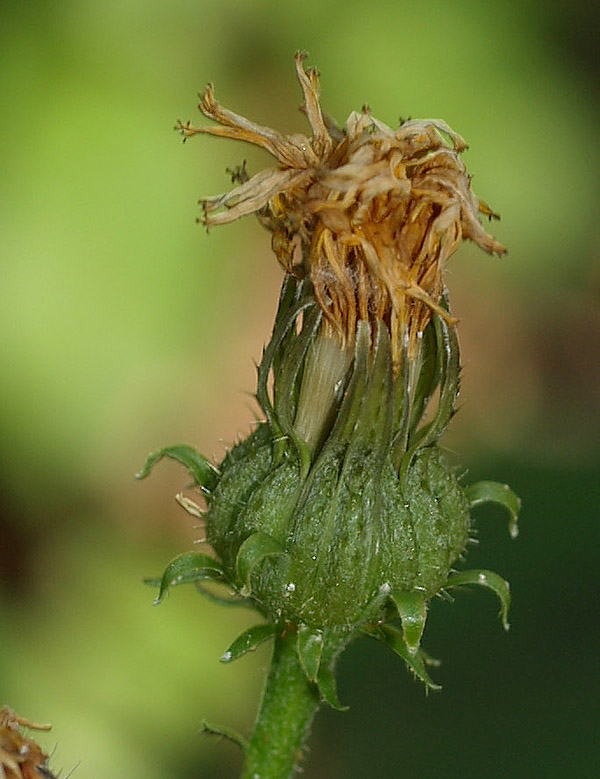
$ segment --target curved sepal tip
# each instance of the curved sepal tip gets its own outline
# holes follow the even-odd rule
[[[521,500],[516,494],[508,485],[491,481],[481,481],[469,486],[466,490],[466,493],[470,508],[489,502],[496,503],[506,508],[509,513],[509,532],[512,538],[516,538],[518,534],[518,519],[521,506]]]
[[[194,483],[208,493],[212,492],[216,485],[220,475],[218,469],[203,455],[189,445],[179,444],[178,445],[168,446],[154,452],[149,455],[142,468],[136,475],[136,479],[143,479],[147,477],[155,465],[162,459],[166,457],[175,460],[186,467],[194,480]]]
[[[221,658],[221,662],[226,663],[232,662],[247,653],[256,649],[259,645],[272,638],[278,633],[280,628],[276,625],[271,623],[255,625],[246,630],[236,638]]]
[[[159,593],[155,601],[155,605],[160,604],[171,587],[186,583],[191,583],[208,579],[223,582],[226,578],[221,563],[205,554],[193,552],[180,554],[168,564],[160,580]]]
[[[492,571],[481,569],[458,572],[451,576],[446,584],[446,588],[474,584],[486,587],[495,592],[499,599],[501,604],[501,608],[500,615],[504,629],[508,630],[510,626],[507,620],[510,603],[510,587],[508,582],[496,573]]]

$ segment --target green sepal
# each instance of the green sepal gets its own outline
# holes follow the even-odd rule
[[[162,601],[169,588],[182,584],[195,582],[202,580],[210,579],[223,582],[226,578],[222,566],[217,560],[201,553],[190,552],[179,555],[168,564],[161,578],[159,593],[155,601],[156,606]]]
[[[431,320],[423,333],[419,351],[417,379],[413,397],[408,398],[407,406],[410,412],[410,419],[408,431],[411,436],[415,432],[424,415],[430,400],[440,380],[439,372],[441,367],[435,358],[437,340],[435,323]]]
[[[283,555],[284,551],[280,544],[271,536],[267,534],[258,532],[251,535],[241,544],[236,559],[236,569],[238,576],[242,583],[242,594],[246,595],[250,595],[250,584],[251,576],[255,567],[267,557],[274,556]]]
[[[509,583],[496,573],[485,569],[478,569],[459,572],[451,576],[446,583],[445,588],[476,584],[482,586],[487,587],[495,592],[501,603],[501,608],[500,615],[504,629],[509,630],[509,624],[507,620],[508,612],[510,605],[510,594]]]
[[[297,649],[299,658],[304,671],[309,680],[316,683],[318,676],[323,648],[323,631],[311,628],[305,625],[301,625],[298,629],[297,634]]]
[[[263,350],[262,358],[258,367],[257,388],[256,397],[266,417],[273,434],[276,435],[280,430],[275,420],[274,411],[268,389],[269,376],[272,368],[277,372],[281,361],[280,354],[282,345],[290,335],[292,327],[301,310],[297,304],[299,297],[296,278],[287,273],[281,290],[278,309],[270,342]]]
[[[394,425],[395,435],[392,445],[393,449],[392,460],[398,468],[406,449],[409,438],[414,436],[435,390],[441,378],[442,365],[438,357],[438,339],[435,322],[431,320],[424,331],[417,334],[417,356],[409,359],[408,339],[403,343],[402,364],[395,383],[395,404],[397,420]]]
[[[271,623],[255,625],[246,630],[235,639],[220,659],[224,663],[228,663],[234,661],[248,652],[253,651],[261,644],[275,636],[281,630],[278,625]]]
[[[427,614],[426,602],[422,594],[416,590],[408,592],[404,591],[395,590],[390,593],[390,597],[395,605],[402,623],[402,632],[405,643],[410,654],[415,655],[418,651],[426,620]]]
[[[320,325],[322,314],[317,305],[306,309],[303,314],[302,330],[287,347],[285,360],[279,367],[274,377],[274,409],[275,417],[284,435],[293,441],[300,461],[301,479],[305,479],[311,465],[311,451],[307,444],[297,433],[293,424],[297,405],[298,379],[301,374],[305,357],[311,343],[315,336]]]
[[[379,472],[389,452],[393,425],[393,377],[391,367],[391,344],[388,330],[380,323],[374,336],[373,358],[368,377],[368,382],[363,395],[360,411],[349,442],[348,452],[364,450],[366,444],[370,445],[377,454],[379,462],[376,467]]]
[[[334,674],[330,668],[324,665],[320,665],[316,680],[316,684],[321,697],[325,703],[326,703],[332,708],[339,711],[347,711],[350,707],[340,703],[337,693],[337,686]]]
[[[425,654],[420,650],[413,654],[409,649],[400,630],[389,625],[382,625],[375,629],[366,631],[366,634],[381,641],[404,660],[409,668],[429,689],[440,690],[442,687],[434,683],[427,672]]]
[[[282,362],[284,358],[287,343],[291,341],[296,334],[296,329],[293,324],[302,306],[310,304],[310,295],[306,295],[305,282],[292,274],[285,274],[279,298],[277,311],[272,333],[271,342],[275,344],[272,358],[269,362],[269,368],[274,374],[278,374]],[[271,347],[270,342],[264,351]]]
[[[219,470],[203,455],[190,446],[181,444],[165,447],[150,454],[142,468],[136,475],[136,479],[143,479],[147,477],[156,463],[165,457],[173,459],[184,465],[193,477],[195,484],[208,493],[212,492],[219,480]]]
[[[280,393],[280,373],[288,360],[284,358],[290,348],[298,348],[296,342],[299,337],[295,331],[296,323],[300,316],[313,310],[316,315],[320,315],[309,280],[298,281],[293,275],[287,274],[281,291],[278,310],[270,342],[264,350],[258,373],[256,397],[265,414],[273,439],[273,460],[275,466],[280,463],[287,448],[287,442],[290,436],[296,445],[302,466],[305,471],[310,463],[310,452],[291,426],[291,416],[284,413],[284,420],[280,420],[274,406],[278,406],[278,397]],[[298,386],[298,379],[301,366],[299,362],[285,382],[287,399],[293,403]],[[269,396],[268,386],[271,370],[274,378],[273,395],[273,403]],[[300,347],[300,359],[305,352],[304,346],[308,348],[308,339],[306,344]],[[288,423],[284,428],[283,421]]]
[[[516,538],[518,534],[518,519],[521,506],[521,500],[508,485],[492,481],[481,481],[469,486],[466,490],[466,495],[471,508],[484,503],[490,502],[499,504],[508,510],[510,516],[509,521],[509,531],[512,538]]]
[[[438,364],[436,370],[440,374],[439,395],[436,412],[432,421],[418,429],[409,439],[407,452],[402,456],[400,464],[400,476],[402,483],[406,484],[407,473],[417,451],[436,442],[446,428],[453,414],[459,389],[460,379],[460,356],[458,340],[455,326],[450,324],[439,315],[435,314],[433,319],[437,345],[437,358]]]
[[[357,327],[354,353],[354,368],[339,409],[331,432],[320,454],[321,459],[325,459],[329,450],[335,450],[350,439],[358,423],[363,400],[368,384],[368,371],[370,359],[371,339],[371,329],[368,323],[360,321]]]
[[[248,741],[233,729],[226,727],[213,724],[203,720],[201,726],[201,733],[211,735],[222,737],[232,742],[237,746],[245,753],[248,747]]]

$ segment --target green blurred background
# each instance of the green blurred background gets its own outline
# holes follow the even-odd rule
[[[77,779],[233,777],[241,764],[233,746],[198,735],[202,718],[249,730],[270,652],[266,647],[228,668],[217,661],[229,642],[255,618],[248,612],[221,609],[182,587],[157,610],[141,580],[191,545],[198,531],[171,497],[186,485],[184,472],[166,463],[141,485],[132,479],[149,450],[184,440],[218,459],[253,418],[254,361],[269,334],[282,274],[270,253],[269,238],[253,218],[207,234],[195,224],[197,198],[229,187],[225,170],[247,157],[251,173],[267,162],[266,155],[228,142],[199,137],[183,147],[171,129],[177,116],[198,120],[196,93],[211,79],[223,104],[288,132],[305,129],[291,55],[303,47],[322,74],[323,105],[340,121],[367,102],[376,116],[393,125],[399,116],[442,117],[472,145],[465,157],[477,193],[503,215],[494,232],[511,253],[500,261],[465,245],[451,262],[448,282],[460,327],[465,368],[461,410],[445,443],[476,478],[506,479],[523,498],[521,536],[512,543],[500,511],[478,512],[480,543],[469,555],[469,565],[496,569],[512,582],[512,632],[503,634],[492,595],[476,592],[433,604],[424,646],[444,661],[436,676],[445,690],[430,697],[380,645],[359,641],[341,658],[340,693],[350,713],[319,713],[305,770],[306,779],[416,777],[587,777],[597,769],[599,464],[600,396],[600,225],[597,214],[599,110],[598,20],[584,0],[568,4],[309,0],[298,3],[127,0],[2,3],[1,47],[3,204],[0,214],[1,503],[0,552],[0,699],[26,716],[55,724],[44,745],[55,748],[53,767],[67,770],[80,761]]]

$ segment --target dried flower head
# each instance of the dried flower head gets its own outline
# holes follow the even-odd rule
[[[295,54],[297,76],[304,94],[304,107],[313,135],[283,135],[221,107],[215,100],[212,85],[208,85],[198,108],[221,126],[201,127],[178,123],[185,139],[200,132],[247,142],[265,148],[279,163],[249,178],[243,165],[233,174],[238,186],[228,193],[202,200],[206,226],[225,224],[255,211],[272,234],[272,245],[278,259],[288,273],[309,274],[327,326],[344,344],[353,345],[358,321],[385,322],[391,335],[393,363],[398,370],[405,345],[410,356],[416,356],[418,338],[435,312],[452,321],[440,303],[444,287],[443,274],[445,265],[464,237],[471,239],[487,252],[502,255],[506,249],[482,228],[478,215],[498,216],[472,193],[469,175],[459,155],[468,145],[442,120],[408,120],[395,130],[372,116],[368,108],[351,113],[342,129],[320,110],[318,72],[303,67],[304,53]]]
[[[52,726],[48,724],[37,724],[20,716],[8,707],[1,707],[0,712],[0,776],[4,779],[38,779],[42,777],[54,779],[54,775],[47,766],[48,756],[34,740],[23,734],[23,729],[48,731]]]

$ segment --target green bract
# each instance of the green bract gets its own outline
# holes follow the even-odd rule
[[[367,322],[359,322],[354,347],[345,348],[327,334],[309,281],[286,275],[273,334],[259,367],[257,397],[266,418],[249,436],[230,451],[217,469],[188,446],[169,447],[150,456],[140,478],[164,455],[184,463],[205,495],[207,538],[218,560],[196,553],[183,554],[169,565],[160,584],[159,601],[170,586],[191,581],[200,587],[205,578],[222,582],[262,613],[268,623],[251,629],[234,642],[222,659],[230,661],[284,630],[298,630],[297,650],[306,675],[332,705],[338,705],[329,668],[338,650],[359,630],[381,640],[402,656],[418,677],[431,686],[420,647],[429,599],[447,588],[477,583],[495,590],[501,601],[504,624],[509,604],[508,584],[491,571],[452,572],[464,551],[471,527],[470,507],[485,501],[499,502],[509,510],[514,534],[519,501],[507,487],[489,481],[463,488],[437,444],[454,411],[459,382],[459,348],[453,324],[436,312],[422,335],[416,358],[404,353],[400,370],[393,369],[388,328],[382,322],[375,333]],[[385,624],[399,618],[401,630]]]

